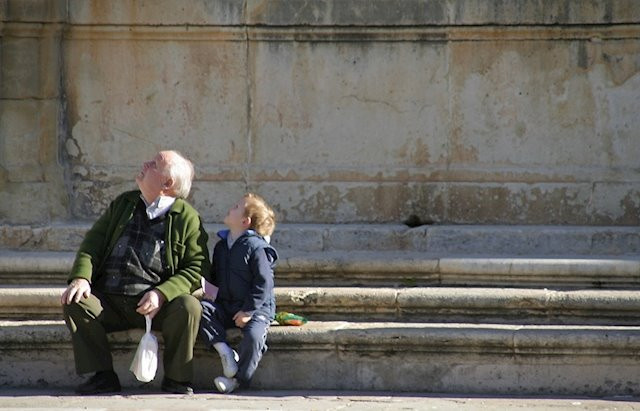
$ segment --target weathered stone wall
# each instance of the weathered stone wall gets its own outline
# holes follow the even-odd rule
[[[160,148],[175,147],[192,159],[199,170],[191,199],[207,221],[220,221],[228,206],[245,190],[258,191],[276,206],[282,220],[290,222],[400,222],[412,214],[434,222],[537,224],[638,224],[640,207],[640,2],[629,0],[313,0],[193,0],[148,2],[129,0],[0,0],[1,30],[0,221],[20,223],[94,217],[120,190],[131,188],[140,163]]]

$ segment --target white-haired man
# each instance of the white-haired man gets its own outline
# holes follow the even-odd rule
[[[87,233],[80,247],[68,280],[68,286],[61,297],[65,321],[71,333],[77,374],[96,373],[76,389],[77,393],[87,395],[121,391],[118,375],[113,371],[113,362],[106,333],[133,328],[145,328],[145,315],[151,316],[153,329],[162,331],[164,343],[164,377],[162,383],[163,392],[193,394],[191,384],[193,373],[193,350],[201,315],[201,304],[191,293],[200,286],[201,273],[211,270],[207,246],[207,236],[197,211],[184,200],[189,194],[194,173],[192,163],[175,151],[161,151],[152,160],[144,162],[136,180],[139,190],[126,192],[117,197]]]

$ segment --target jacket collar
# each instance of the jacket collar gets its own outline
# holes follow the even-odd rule
[[[184,211],[185,207],[185,201],[180,198],[176,198],[175,202],[174,202],[169,211],[169,213],[175,214],[176,213],[180,213]],[[128,201],[129,201],[135,206],[139,201],[143,201],[140,196],[141,196],[141,190],[134,190],[126,193],[126,197]]]
[[[246,237],[253,236],[257,236],[261,237],[254,230],[248,229],[241,235],[236,239],[236,241],[241,238]],[[219,231],[218,230],[217,235],[223,240],[227,240],[228,236],[229,238],[230,230],[228,229],[224,229]]]

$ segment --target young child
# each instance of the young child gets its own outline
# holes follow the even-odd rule
[[[266,348],[267,330],[275,315],[274,277],[273,268],[278,257],[275,249],[269,245],[269,239],[275,227],[275,214],[262,198],[250,192],[230,208],[224,222],[228,229],[217,233],[221,240],[216,244],[213,251],[211,281],[218,289],[214,302],[205,299],[201,302],[203,310],[200,328],[201,337],[220,354],[224,375],[214,379],[215,387],[222,393],[229,393],[240,387],[247,388]],[[241,329],[242,337],[239,347],[239,355],[227,344],[225,329],[235,326]]]

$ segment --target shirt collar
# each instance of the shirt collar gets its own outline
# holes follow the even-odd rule
[[[146,213],[149,219],[154,219],[163,215],[166,214],[174,203],[176,199],[175,197],[165,196],[162,195],[157,197],[151,204],[147,204],[147,202],[141,194],[141,198],[142,198],[146,206]]]

